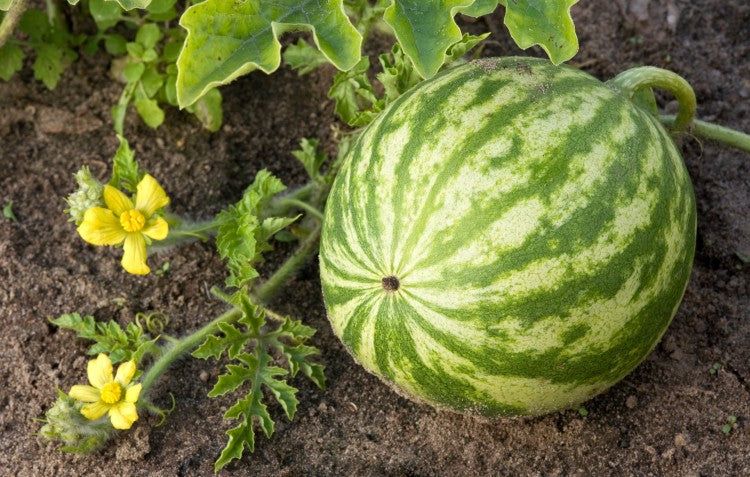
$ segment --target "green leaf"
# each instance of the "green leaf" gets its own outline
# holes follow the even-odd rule
[[[103,31],[115,25],[119,22],[121,14],[121,9],[119,5],[113,1],[103,0],[89,0],[89,10],[99,30]]]
[[[248,422],[247,420],[227,432],[229,439],[219,458],[215,463],[214,470],[216,473],[234,459],[239,459],[243,456],[244,447],[247,446],[252,453],[254,450],[254,433],[252,419]]]
[[[236,365],[227,365],[226,367],[229,372],[220,376],[212,390],[208,394],[209,397],[214,397],[221,396],[227,393],[235,390],[241,386],[244,382],[252,379],[256,370]]]
[[[298,72],[298,75],[301,76],[310,72],[324,64],[328,63],[328,59],[317,49],[312,46],[306,41],[300,38],[297,43],[291,45],[286,48],[283,54],[283,58],[285,63]]]
[[[363,126],[370,123],[384,106],[384,102],[378,99],[367,75],[370,65],[368,57],[363,57],[355,67],[348,71],[339,72],[334,78],[334,82],[328,94],[329,98],[335,100],[335,112],[341,119],[351,126]]]
[[[470,5],[466,7],[459,9],[459,13],[476,18],[493,12],[497,8],[498,4],[498,0],[477,0]]]
[[[221,257],[226,260],[230,274],[226,282],[228,286],[241,288],[259,275],[253,266],[262,261],[262,252],[272,249],[266,242],[267,238],[262,225],[258,218],[262,207],[272,197],[285,189],[281,181],[264,169],[258,172],[253,184],[246,189],[241,200],[236,204],[223,211],[217,216],[218,226],[216,242],[217,248]]]
[[[14,2],[14,0],[0,0],[0,11],[8,11]]]
[[[445,62],[447,50],[454,44],[460,41],[462,37],[461,32],[454,20],[454,16],[463,8],[471,5],[474,0],[443,0],[427,2],[420,0],[393,0],[393,4],[385,10],[383,17],[387,24],[392,27],[399,42],[404,51],[411,59],[418,73],[424,78],[430,78],[435,75]]]
[[[536,44],[542,47],[549,57],[553,64],[559,64],[572,58],[578,52],[578,43],[573,22],[570,13],[570,8],[579,0],[503,0],[502,2],[506,9],[504,22],[517,45],[522,49],[526,49]]]
[[[175,62],[177,59],[182,49],[182,44],[174,42],[165,44],[163,50],[162,55],[162,59],[167,62]]]
[[[113,169],[112,176],[109,182],[110,185],[116,188],[123,188],[131,192],[136,192],[136,187],[142,176],[139,172],[138,165],[134,158],[134,153],[129,147],[127,140],[118,134],[120,145],[113,158]]]
[[[151,23],[146,23],[138,29],[135,39],[136,42],[143,46],[144,49],[153,49],[163,36],[161,30],[157,24]]]
[[[322,165],[327,159],[327,155],[323,152],[318,150],[318,146],[319,144],[317,139],[311,139],[303,138],[300,142],[300,149],[298,150],[292,151],[292,155],[300,161],[304,167],[310,178],[316,181],[321,181],[321,176],[319,170]]]
[[[192,104],[213,87],[227,83],[240,76],[256,69],[271,73],[279,67],[281,60],[281,46],[277,38],[283,32],[294,29],[311,29],[316,44],[325,57],[340,69],[347,70],[359,61],[362,38],[344,13],[342,0],[278,0],[274,2],[222,0],[207,0],[189,8],[181,17],[180,23],[188,32],[183,52],[177,62],[178,68],[177,94],[180,106],[185,107]]]
[[[413,64],[405,54],[397,42],[392,48],[390,53],[381,54],[379,58],[383,71],[377,74],[377,78],[384,87],[385,95],[384,99],[386,103],[390,103],[404,93],[419,83],[422,79],[417,72]]]
[[[23,62],[25,55],[22,49],[12,43],[8,42],[4,46],[0,47],[0,77],[5,81],[9,81],[12,76],[23,67]]]
[[[96,355],[100,353],[108,354],[110,359],[114,363],[127,360],[135,360],[138,365],[146,354],[155,354],[159,352],[156,342],[158,338],[151,339],[137,324],[131,323],[123,330],[117,322],[113,320],[106,322],[96,322],[92,316],[81,317],[78,313],[63,314],[55,319],[50,319],[51,323],[61,328],[76,332],[79,338],[94,341],[86,353],[90,355]]]
[[[127,50],[126,46],[127,42],[125,38],[118,34],[113,34],[111,35],[106,35],[105,40],[105,49],[110,55],[115,56],[120,56],[126,54]]]
[[[136,59],[140,59],[143,55],[145,51],[143,47],[140,43],[132,42],[128,42],[126,45],[126,49],[129,55]]]
[[[145,123],[152,128],[156,128],[162,124],[165,116],[163,111],[159,106],[156,100],[148,98],[142,98],[135,101],[134,105],[137,111]]]
[[[47,88],[51,90],[55,88],[65,68],[63,50],[56,45],[52,44],[39,44],[36,48],[36,58],[32,66],[35,78],[43,82]]]
[[[479,43],[490,35],[490,33],[486,33],[478,36],[472,35],[465,33],[460,42],[456,43],[450,47],[446,55],[446,61],[445,65],[449,65],[462,57]]]
[[[14,223],[19,222],[13,210],[13,205],[14,201],[10,200],[3,206],[2,210],[2,214],[4,218]]]
[[[128,62],[123,69],[123,75],[128,83],[134,83],[138,81],[141,77],[145,69],[145,65],[141,62]]]
[[[198,100],[186,109],[197,117],[202,124],[204,128],[212,132],[216,132],[221,128],[223,115],[222,106],[222,95],[218,89],[209,90],[209,91]]]
[[[116,2],[123,10],[128,11],[138,8],[139,9],[146,9],[150,4],[152,0],[115,0]]]
[[[46,14],[40,10],[34,8],[30,8],[24,12],[18,24],[18,28],[29,36],[30,40],[37,42],[43,41],[43,38],[51,32],[51,26]]]
[[[163,85],[166,77],[160,73],[154,65],[153,65],[146,68],[140,79],[145,95],[150,98],[153,98]]]

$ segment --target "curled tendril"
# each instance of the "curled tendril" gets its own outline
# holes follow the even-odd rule
[[[167,409],[163,409],[150,403],[145,403],[146,408],[151,412],[160,416],[160,421],[154,427],[160,427],[166,421],[166,417],[175,409],[176,405],[176,401],[174,395],[170,391],[169,396],[171,400],[171,406]]]
[[[160,335],[169,323],[170,319],[168,315],[160,311],[146,313],[140,312],[135,315],[135,324],[143,330],[144,326],[140,320],[143,319],[144,321],[146,331],[153,336]]]

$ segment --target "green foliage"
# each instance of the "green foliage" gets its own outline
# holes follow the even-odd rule
[[[298,150],[292,151],[292,155],[300,161],[311,179],[319,183],[322,183],[323,177],[320,172],[320,167],[327,161],[327,155],[323,152],[318,150],[318,146],[319,144],[317,139],[311,139],[303,138],[300,142],[300,149]]]
[[[125,189],[131,192],[135,192],[138,183],[143,176],[139,171],[138,165],[134,158],[134,153],[130,148],[127,140],[122,136],[118,135],[120,145],[113,158],[113,170],[109,185],[119,189]]]
[[[158,338],[151,339],[137,323],[129,322],[124,331],[116,321],[112,320],[106,323],[96,322],[92,316],[81,317],[78,313],[71,313],[62,315],[55,319],[48,320],[56,326],[76,332],[79,338],[87,339],[95,342],[87,351],[88,355],[108,354],[113,364],[122,361],[135,360],[137,365],[147,353],[157,354],[159,349],[155,344]]]
[[[384,107],[386,103],[377,97],[374,88],[367,75],[370,68],[370,63],[368,57],[363,57],[352,70],[339,72],[334,78],[334,82],[327,96],[335,101],[335,112],[341,119],[351,126],[363,126],[370,123]]]
[[[9,42],[2,47],[0,47],[0,78],[7,81],[18,71],[23,67],[23,59],[25,58],[25,54],[21,48],[14,44]]]
[[[230,273],[226,281],[227,286],[241,288],[259,276],[254,266],[263,260],[262,253],[273,249],[268,242],[273,235],[293,222],[299,217],[262,217],[263,206],[275,195],[285,190],[285,186],[267,170],[264,169],[258,172],[253,183],[245,191],[241,200],[217,215],[218,230],[216,243],[220,256],[225,259]]]
[[[324,64],[328,63],[328,60],[322,52],[316,48],[312,46],[305,40],[299,39],[297,43],[289,46],[283,51],[283,59],[285,63],[289,65],[292,69],[297,70],[300,76],[306,74]]]
[[[19,222],[14,212],[13,211],[13,200],[9,201],[3,206],[2,211],[3,216],[5,219],[15,223],[15,222]]]
[[[370,71],[370,63],[368,57],[363,57],[355,67],[348,71],[337,73],[328,96],[335,101],[335,112],[345,122],[351,126],[360,127],[368,124],[390,103],[420,82],[422,78],[400,44],[396,43],[389,53],[378,55],[382,70],[375,76],[383,87],[383,94],[379,97],[368,75]],[[464,54],[484,39],[487,35],[476,36],[465,34],[454,44],[449,47],[441,65],[442,69],[448,67],[461,59]]]
[[[229,439],[226,446],[215,464],[216,472],[234,459],[240,459],[246,447],[253,453],[255,440],[254,421],[259,423],[266,437],[270,438],[274,431],[274,422],[264,402],[264,390],[271,394],[283,409],[287,419],[293,420],[299,402],[296,397],[297,389],[286,383],[286,376],[295,377],[300,370],[320,388],[326,386],[322,365],[309,360],[320,352],[306,343],[314,334],[315,330],[286,316],[275,328],[267,326],[266,315],[270,313],[262,307],[253,304],[246,293],[242,292],[237,297],[242,314],[237,325],[225,323],[220,325],[220,334],[209,336],[200,347],[193,352],[193,356],[203,359],[213,358],[218,359],[224,354],[234,363],[226,365],[227,373],[220,376],[208,396],[213,397],[221,396],[245,386],[248,392],[226,411],[224,418],[241,420],[238,425],[227,432]],[[272,352],[283,357],[287,369],[276,365]]]
[[[729,435],[734,429],[736,426],[737,421],[737,417],[732,415],[727,418],[727,419],[726,423],[722,426],[721,430],[725,435]]]
[[[269,74],[277,69],[281,60],[281,45],[278,40],[279,34],[292,29],[306,29],[312,31],[317,46],[324,56],[340,69],[347,70],[356,64],[360,57],[362,37],[350,22],[344,12],[342,0],[279,0],[275,2],[264,2],[253,0],[238,3],[233,0],[207,0],[189,8],[181,18],[180,23],[188,32],[183,53],[177,61],[178,70],[177,95],[180,106],[186,107],[192,104],[213,87],[227,83],[257,68]]]
[[[60,79],[63,72],[78,56],[73,47],[78,45],[82,38],[71,35],[60,23],[53,23],[49,17],[40,10],[32,8],[25,11],[20,20],[18,26],[19,30],[26,34],[28,38],[27,44],[35,53],[35,59],[32,66],[36,79],[43,82],[48,89],[54,89]],[[9,80],[15,72],[22,68],[25,54],[15,39],[11,38],[9,42],[0,49],[0,77],[4,80]]]
[[[558,64],[568,60],[574,56],[579,47],[569,9],[577,0],[494,0],[444,0],[437,2],[425,2],[418,0],[393,0],[392,4],[384,13],[384,19],[392,28],[404,52],[411,58],[418,73],[425,79],[435,75],[446,61],[450,47],[463,39],[453,17],[459,13],[475,17],[491,13],[500,2],[506,7],[505,24],[514,40],[523,50],[537,43],[545,50],[553,63]]]
[[[393,29],[401,47],[412,60],[417,71],[423,78],[429,78],[435,75],[444,63],[446,59],[446,52],[453,44],[459,42],[462,37],[461,31],[454,21],[454,17],[462,7],[467,7],[473,4],[473,0],[444,0],[433,2],[426,2],[419,0],[394,0],[391,6],[384,11],[384,19]]]
[[[502,2],[506,9],[504,22],[514,40],[520,48],[525,49],[537,44],[542,47],[554,64],[559,64],[572,58],[578,52],[578,43],[574,25],[570,13],[570,8],[579,0],[503,0]]]
[[[8,11],[14,2],[14,0],[0,0],[0,11]]]

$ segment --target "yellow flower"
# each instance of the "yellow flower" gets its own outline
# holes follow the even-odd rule
[[[92,421],[98,419],[108,412],[113,427],[117,429],[129,429],[138,418],[135,404],[141,391],[141,384],[130,384],[136,369],[135,361],[124,362],[118,368],[116,374],[113,379],[113,366],[108,356],[100,353],[97,358],[89,361],[87,369],[88,379],[91,385],[74,385],[69,392],[70,398],[89,403],[82,407],[81,414]]]
[[[121,262],[124,269],[131,274],[148,274],[150,270],[146,263],[146,237],[156,240],[163,240],[168,235],[168,224],[162,217],[153,214],[170,203],[169,199],[163,189],[153,177],[146,174],[136,187],[135,204],[124,194],[113,186],[104,185],[103,198],[107,208],[93,207],[86,211],[82,222],[77,230],[83,240],[94,245],[119,245],[124,243],[124,254]]]

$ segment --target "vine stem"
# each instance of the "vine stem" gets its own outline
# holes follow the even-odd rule
[[[192,334],[180,340],[164,354],[156,360],[144,375],[141,381],[142,386],[141,393],[146,396],[157,379],[174,361],[195,348],[209,335],[215,332],[221,323],[231,323],[237,320],[242,316],[242,312],[237,308],[232,308]]]
[[[691,131],[695,136],[707,139],[721,142],[747,152],[750,152],[750,135],[728,128],[700,120],[694,120],[692,126]],[[659,118],[661,122],[671,127],[676,122],[676,116],[672,115],[660,115]]]
[[[10,7],[5,16],[0,24],[0,48],[2,48],[10,37],[15,29],[15,28],[23,13],[25,12],[28,0],[15,0]]]
[[[320,210],[305,202],[300,200],[288,198],[281,198],[278,203],[282,205],[287,205],[291,207],[295,207],[303,210],[307,212],[321,221],[323,220],[323,215]]]
[[[691,86],[686,80],[674,72],[656,67],[644,66],[629,69],[619,74],[606,83],[623,93],[630,99],[635,94],[647,88],[656,88],[663,89],[673,94],[677,100],[680,108],[674,122],[674,132],[681,133],[689,128],[695,116],[697,105],[695,94]]]
[[[309,259],[317,253],[321,230],[320,223],[312,231],[309,236],[305,238],[292,256],[266,281],[261,285],[257,289],[254,293],[255,297],[262,303],[267,302],[290,277]]]

